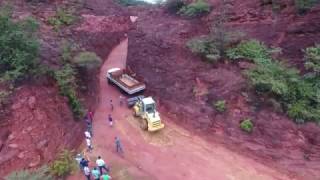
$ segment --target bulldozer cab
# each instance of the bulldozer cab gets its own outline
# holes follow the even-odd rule
[[[145,98],[142,100],[142,107],[144,107],[140,109],[143,109],[143,112],[147,112],[149,114],[155,113],[156,111],[155,103],[153,99],[151,97]]]

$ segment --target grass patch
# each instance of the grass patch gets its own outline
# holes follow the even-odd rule
[[[48,19],[48,23],[56,30],[58,30],[63,26],[68,26],[73,24],[77,18],[74,16],[72,11],[70,10],[65,9],[61,8],[58,8],[55,15],[51,17]]]
[[[251,119],[247,118],[248,119],[244,119],[240,124],[240,128],[244,131],[248,133],[251,133],[253,131],[253,127],[254,127],[252,122]]]
[[[222,112],[221,113],[226,111],[226,101],[224,100],[221,100],[217,101],[213,103],[213,106],[218,112]]]
[[[77,168],[77,165],[72,152],[68,150],[63,150],[58,156],[58,158],[51,164],[50,169],[50,173],[57,177],[65,177],[68,175]]]
[[[194,2],[186,5],[181,8],[178,12],[178,14],[179,14],[186,17],[192,18],[196,17],[200,17],[207,14],[211,11],[211,6],[206,2],[202,0],[198,0]]]

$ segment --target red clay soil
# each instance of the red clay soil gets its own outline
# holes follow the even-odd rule
[[[27,168],[34,168],[53,160],[58,152],[66,148],[71,149],[75,147],[78,147],[80,142],[79,135],[83,133],[83,128],[81,123],[76,123],[73,118],[72,112],[70,111],[65,99],[59,95],[56,88],[40,86],[22,86],[16,91],[12,100],[13,103],[10,108],[11,112],[9,116],[1,120],[7,122],[5,127],[0,127],[0,177],[12,171]]]
[[[119,101],[120,91],[113,85],[108,85],[106,81],[106,73],[108,69],[116,67],[125,68],[127,48],[127,40],[123,40],[119,46],[115,47],[102,67],[100,74],[100,102],[95,112],[93,123],[93,152],[87,153],[90,160],[90,167],[95,166],[95,160],[100,154],[111,168],[111,175],[114,179],[119,180],[137,179],[141,180],[164,179],[172,180],[181,179],[192,180],[196,179],[209,180],[215,179],[224,180],[236,179],[243,180],[252,179],[267,180],[282,179],[284,180],[289,178],[248,158],[238,155],[214,143],[208,143],[200,137],[182,129],[171,123],[167,117],[163,115],[162,119],[166,124],[166,128],[158,132],[152,133],[141,130],[139,124],[138,119],[133,118],[132,111],[125,106],[119,107]],[[124,154],[120,155],[115,152],[114,139],[115,136],[120,137],[124,150]],[[80,171],[67,179],[74,180],[84,178]],[[115,121],[114,127],[109,127],[107,118],[110,113]],[[112,99],[116,108],[112,111],[108,102]]]
[[[192,131],[207,137],[207,141],[216,141],[233,150],[288,173],[293,177],[300,179],[313,180],[320,177],[320,129],[315,123],[308,123],[301,125],[295,124],[282,113],[278,113],[271,106],[272,102],[268,102],[262,97],[257,97],[248,85],[246,80],[241,72],[242,70],[237,63],[219,64],[213,67],[191,54],[185,47],[185,43],[189,38],[207,33],[209,22],[204,23],[200,20],[185,20],[167,13],[160,9],[137,9],[133,14],[138,16],[136,29],[132,29],[129,33],[128,65],[138,74],[144,77],[148,87],[146,93],[155,96],[164,110],[160,112],[169,114],[170,119]],[[294,15],[292,4],[279,15],[272,14],[269,6],[261,8],[259,1],[239,1],[231,3],[232,9],[230,27],[246,32],[248,37],[254,37],[266,42],[267,44],[276,45],[284,48],[284,57],[291,61],[297,62],[301,61],[301,49],[320,41],[319,37],[320,27],[315,23],[320,21],[319,6],[304,16]],[[239,129],[239,122],[245,118],[252,118],[255,128],[252,134],[247,134]],[[227,103],[227,112],[219,113],[212,108],[212,102],[224,99]],[[208,17],[214,19],[214,12]],[[297,30],[291,32],[292,28]]]

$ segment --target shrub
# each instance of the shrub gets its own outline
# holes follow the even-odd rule
[[[319,2],[320,2],[319,0],[295,0],[295,4],[296,8],[297,9],[299,13],[304,13],[308,11],[310,9],[316,4]]]
[[[54,76],[57,81],[60,91],[60,92],[62,95],[67,97],[69,102],[69,106],[71,107],[73,113],[77,119],[81,118],[83,116],[84,112],[83,108],[80,101],[77,97],[76,89],[77,87],[76,80],[76,76],[75,78],[76,73],[71,65],[67,64],[62,68],[54,73]]]
[[[249,41],[245,41],[240,43],[237,47],[227,50],[227,56],[231,59],[238,59],[243,58],[255,61],[256,62],[260,62],[263,60],[270,59],[271,53],[272,51],[264,44],[259,41],[255,40],[251,40]]]
[[[197,1],[182,7],[179,11],[178,14],[183,15],[181,16],[192,17],[199,17],[209,13],[211,9],[210,5],[202,0],[199,0]]]
[[[181,8],[185,6],[185,2],[182,0],[170,0],[166,2],[165,6],[168,11],[169,12],[175,14],[177,14]]]
[[[143,5],[148,4],[142,0],[116,0],[116,2],[124,6],[132,6]]]
[[[52,180],[54,179],[49,173],[48,167],[44,166],[38,169],[33,171],[27,170],[15,171],[11,173],[3,179],[8,180]]]
[[[58,157],[52,164],[50,168],[50,171],[52,175],[59,177],[64,177],[68,175],[74,170],[76,169],[77,165],[73,157],[73,153],[71,151],[67,150],[63,150],[58,156]]]
[[[252,43],[244,42],[239,44],[239,46],[229,51],[229,57],[234,58],[245,58],[253,60],[256,64],[255,68],[248,70],[246,73],[251,83],[256,90],[277,100],[280,101],[289,116],[297,121],[302,122],[310,120],[316,121],[320,121],[320,78],[316,75],[312,74],[303,76],[300,75],[298,70],[288,67],[283,63],[273,60],[271,56],[272,50],[269,49],[261,43],[257,42]],[[310,48],[307,49],[305,58],[309,60],[306,64],[310,67],[314,67],[314,61],[310,60],[317,56],[317,50]]]
[[[32,70],[37,68],[38,61],[37,59],[39,51],[39,43],[35,35],[38,25],[35,20],[31,19],[27,19],[23,21],[15,22],[12,21],[7,13],[0,12],[0,47],[1,51],[0,56],[0,77],[4,80],[14,81],[19,79],[23,79],[32,74]]]
[[[193,53],[201,56],[210,62],[216,62],[220,57],[219,51],[217,49],[213,41],[208,38],[208,36],[200,36],[202,37],[197,37],[192,39],[188,41],[186,45],[190,50]]]
[[[244,119],[240,124],[240,128],[244,131],[248,133],[251,133],[253,131],[253,127],[254,127],[252,122],[251,119],[247,118],[249,119]]]
[[[220,100],[218,101],[217,101],[213,104],[215,108],[218,112],[224,112],[226,109],[226,101],[224,100]]]
[[[81,52],[73,59],[72,63],[73,63],[78,66],[89,70],[94,69],[100,66],[100,65],[102,61],[100,57],[98,56],[93,52]]]
[[[318,74],[320,73],[320,44],[318,44],[313,47],[306,48],[305,53],[305,54],[304,58],[306,62],[305,65],[306,68],[311,70]]]
[[[62,26],[67,26],[73,24],[73,23],[76,19],[76,18],[72,13],[71,11],[64,9],[59,8],[54,16],[53,16],[48,19],[48,23],[53,26],[55,30],[57,30]]]

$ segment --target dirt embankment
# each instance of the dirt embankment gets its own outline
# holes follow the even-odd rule
[[[191,54],[185,47],[185,42],[193,36],[207,33],[209,25],[208,19],[214,19],[214,13],[202,20],[185,20],[168,14],[158,9],[150,9],[142,11],[138,8],[135,12],[138,18],[136,29],[129,32],[128,64],[132,69],[145,78],[148,88],[147,93],[155,95],[163,109],[162,113],[167,112],[172,119],[180,125],[184,126],[191,130],[205,134],[209,140],[219,141],[232,149],[248,155],[257,160],[268,164],[282,170],[289,171],[292,176],[310,180],[319,177],[320,163],[319,145],[320,141],[320,128],[315,124],[309,123],[302,125],[296,125],[282,113],[277,113],[267,104],[259,104],[260,99],[249,88],[246,80],[237,64],[220,64],[213,67]],[[260,39],[268,44],[283,47],[284,56],[290,61],[297,62],[301,61],[301,49],[320,41],[319,36],[320,29],[315,20],[319,19],[319,6],[303,16],[296,15],[291,3],[278,14],[274,14],[269,6],[261,7],[260,1],[232,1],[231,22],[227,24],[234,29],[244,31],[248,37]],[[254,131],[250,136],[239,129],[239,122],[246,117],[252,118],[255,125]],[[211,103],[223,99],[227,101],[227,112],[220,114],[213,109]]]
[[[83,139],[83,135],[84,123],[74,121],[72,113],[67,103],[67,99],[59,95],[58,89],[51,80],[42,82],[23,82],[21,87],[17,88],[11,99],[13,103],[8,108],[9,114],[0,121],[0,177],[14,170],[18,170],[27,168],[36,168],[44,164],[51,162],[62,149],[71,149],[79,147]],[[13,17],[16,19],[22,19],[29,16],[36,18],[40,24],[39,35],[41,47],[40,50],[40,58],[41,62],[51,67],[56,68],[61,65],[60,61],[61,55],[61,44],[63,40],[68,40],[79,45],[82,51],[92,51],[96,53],[104,60],[114,46],[119,43],[130,26],[129,17],[118,17],[114,15],[103,15],[95,16],[95,12],[88,9],[83,9],[77,13],[79,17],[78,21],[73,25],[69,27],[62,27],[57,33],[47,22],[48,18],[53,15],[57,7],[71,3],[71,7],[78,6],[78,4],[72,4],[73,1],[52,1],[48,2],[31,4],[24,1],[12,1],[13,11]],[[92,109],[94,108],[98,91],[97,72],[93,72],[84,78],[88,83],[88,89],[80,92],[81,97],[84,103],[85,107]]]

